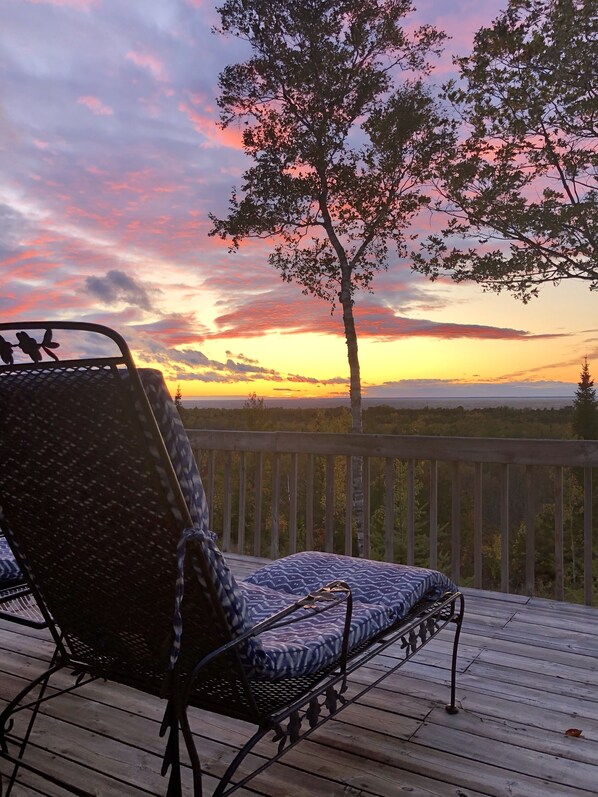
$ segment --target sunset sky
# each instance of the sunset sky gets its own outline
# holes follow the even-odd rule
[[[208,212],[225,215],[230,191],[248,165],[235,127],[223,133],[217,126],[217,75],[224,66],[247,56],[239,44],[210,32],[219,19],[209,0],[0,0],[0,321],[79,319],[107,324],[126,336],[139,363],[162,368],[173,391],[179,383],[184,396],[326,397],[346,394],[348,370],[341,317],[320,300],[304,296],[297,285],[286,285],[267,263],[268,245],[254,242],[229,255],[226,243],[208,236]],[[408,263],[398,262],[374,279],[374,293],[358,296],[356,310],[365,396],[571,395],[586,354],[593,374],[598,371],[597,297],[579,282],[544,288],[540,297],[526,306],[509,296],[485,293],[478,286],[432,283],[410,271]],[[418,0],[412,23],[431,22],[452,35],[435,73],[438,84],[453,73],[451,55],[468,53],[476,29],[491,22],[504,3],[500,0]]]

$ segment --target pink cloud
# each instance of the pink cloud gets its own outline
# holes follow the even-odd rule
[[[257,337],[276,331],[288,334],[320,333],[341,336],[345,335],[339,310],[332,318],[320,302],[302,299],[292,300],[267,297],[241,306],[236,309],[217,318],[216,323],[218,330],[209,337],[221,339]],[[531,335],[524,330],[475,324],[436,322],[425,319],[415,319],[399,316],[390,308],[370,303],[355,306],[355,315],[358,334],[361,338],[371,338],[388,341],[417,337],[447,339],[523,340],[553,337],[557,335]]]
[[[158,341],[170,347],[175,346],[197,344],[205,339],[207,329],[196,320],[194,312],[176,313],[162,317],[159,321],[143,324],[135,324],[135,330],[140,333],[148,334],[153,340]]]
[[[87,95],[85,96],[80,96],[77,100],[77,104],[86,106],[90,111],[96,115],[113,115],[114,111],[111,107],[104,105],[100,99],[94,96]]]
[[[27,2],[34,4],[42,4],[51,5],[59,7],[69,7],[74,9],[87,11],[93,6],[97,4],[98,0],[27,0]]]
[[[165,76],[165,67],[163,62],[156,56],[150,53],[144,53],[136,51],[130,51],[126,54],[126,58],[134,63],[138,66],[146,69],[152,73],[157,78],[162,80]]]
[[[239,150],[243,148],[242,135],[241,130],[236,130],[230,127],[223,130],[219,128],[215,120],[207,115],[203,115],[185,102],[181,102],[178,107],[180,111],[186,114],[193,126],[195,130],[205,137],[210,144],[219,146],[223,146]]]

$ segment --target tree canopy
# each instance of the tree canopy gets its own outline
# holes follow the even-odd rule
[[[233,190],[227,219],[212,216],[214,234],[230,239],[233,249],[246,237],[272,238],[273,246],[269,259],[285,281],[298,283],[305,293],[326,299],[334,309],[340,303],[348,352],[353,429],[361,432],[361,382],[353,307],[358,289],[370,290],[375,272],[388,266],[390,248],[405,258],[409,250],[412,218],[431,201],[425,188],[437,171],[443,152],[453,143],[453,126],[439,110],[424,80],[430,69],[428,56],[439,51],[445,35],[426,25],[408,34],[403,26],[405,16],[412,10],[410,0],[227,0],[219,10],[222,33],[240,37],[251,45],[252,55],[246,62],[228,66],[219,77],[222,127],[242,119],[244,149],[254,163],[245,171],[240,192]]]
[[[491,25],[478,31],[471,56],[457,59],[461,78],[446,85],[445,92],[468,131],[463,140],[447,157],[444,179],[439,186],[441,197],[437,205],[452,217],[442,233],[431,237],[424,249],[416,255],[416,268],[434,277],[448,273],[456,280],[474,280],[494,290],[507,289],[527,301],[542,284],[572,278],[586,281],[592,289],[598,289],[598,258],[596,246],[598,223],[598,85],[595,78],[598,61],[598,15],[595,0],[509,0],[508,7]],[[476,246],[461,247],[456,238],[475,237]]]

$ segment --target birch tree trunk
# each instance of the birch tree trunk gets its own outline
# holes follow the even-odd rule
[[[357,336],[353,312],[353,302],[351,290],[350,273],[343,269],[340,297],[343,315],[343,320],[350,374],[350,401],[352,425],[352,433],[359,434],[363,432],[361,383]],[[364,526],[365,528],[363,477],[363,461],[361,457],[352,457],[352,507],[357,546],[358,557],[364,557]]]

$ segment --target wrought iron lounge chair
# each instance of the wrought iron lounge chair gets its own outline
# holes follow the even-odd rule
[[[16,761],[8,750],[10,718],[57,671],[68,666],[79,676],[76,684],[103,677],[167,699],[163,730],[169,734],[162,772],[170,771],[167,795],[181,795],[179,737],[181,732],[191,761],[195,797],[201,794],[201,767],[186,713],[189,705],[253,723],[257,730],[225,770],[214,795],[229,794],[374,685],[347,691],[351,673],[389,645],[399,642],[403,663],[447,625],[455,626],[449,712],[455,712],[455,680],[457,648],[464,600],[453,583],[435,571],[314,552],[299,553],[268,564],[242,583],[235,580],[208,526],[208,510],[196,465],[180,419],[158,371],[136,370],[123,338],[103,326],[65,323],[0,325],[5,347],[5,365],[0,366],[0,522],[46,618],[56,644],[56,657],[46,672],[27,686],[0,714],[1,754]],[[238,767],[252,749],[266,734],[275,740],[271,759],[241,778]],[[95,356],[75,356],[71,336]],[[59,332],[63,359],[57,361],[52,333]],[[30,769],[25,752],[19,764]],[[106,354],[97,341],[114,349]],[[72,793],[86,793],[62,783]],[[376,683],[390,673],[384,669]]]

